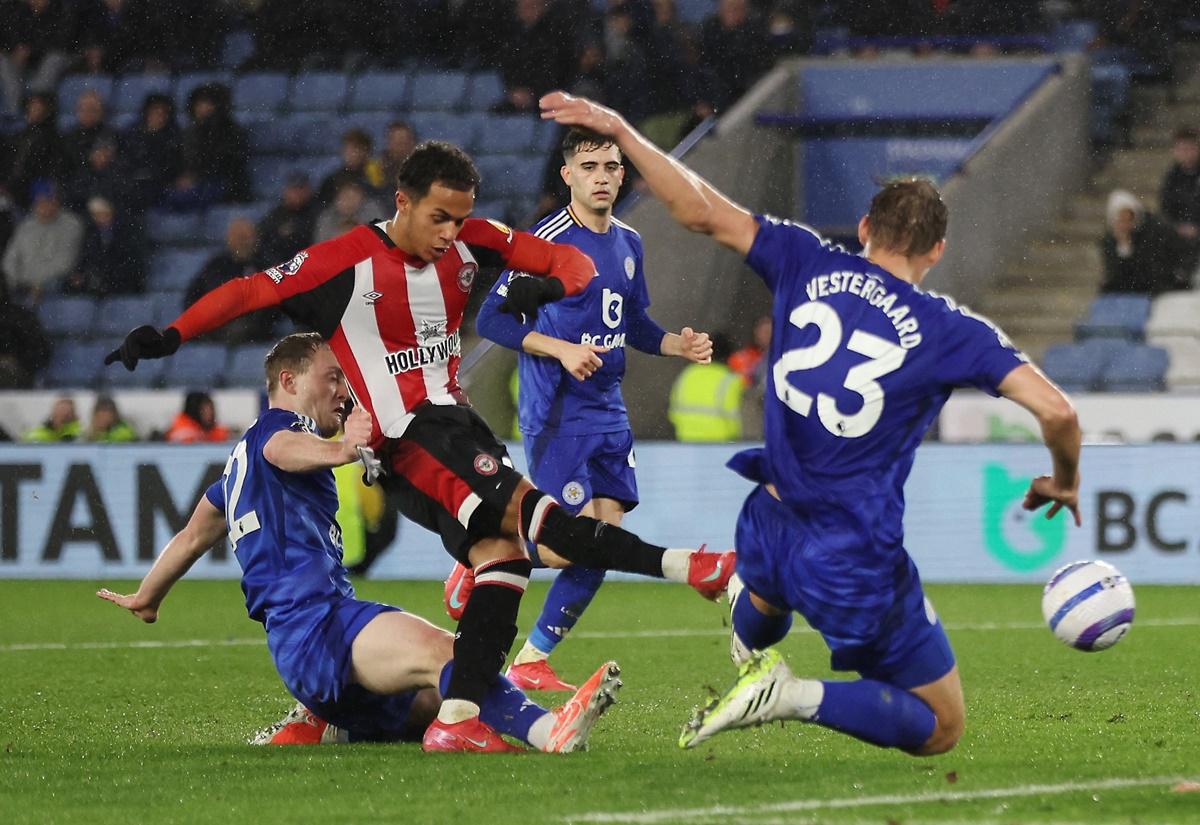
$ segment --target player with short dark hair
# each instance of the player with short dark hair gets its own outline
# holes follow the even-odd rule
[[[638,504],[633,437],[620,385],[624,375],[626,343],[648,354],[676,356],[702,363],[708,361],[712,346],[707,335],[685,327],[680,334],[668,333],[648,315],[649,298],[643,268],[643,249],[640,234],[611,214],[625,174],[620,151],[610,138],[580,129],[569,129],[562,142],[562,178],[571,191],[570,204],[541,219],[531,230],[538,237],[575,246],[591,256],[598,276],[578,295],[545,306],[535,319],[517,318],[500,310],[512,281],[530,277],[514,269],[501,275],[479,312],[478,333],[519,353],[519,419],[530,476],[537,487],[552,493],[564,509],[619,526],[625,513]],[[505,675],[524,689],[575,690],[575,686],[562,681],[547,661],[551,652],[576,623],[604,581],[605,570],[568,564],[551,551],[531,554],[543,564],[565,568],[556,576],[536,624]],[[451,576],[447,603],[452,615],[461,610],[464,592],[470,592],[469,571],[459,566]],[[455,594],[453,583],[462,581],[462,589]]]
[[[731,582],[734,660],[745,660],[735,687],[697,712],[682,733],[680,746],[691,747],[722,731],[782,718],[819,723],[869,742],[924,755],[951,749],[962,734],[965,710],[953,652],[903,542],[904,485],[920,441],[954,388],[968,386],[1014,400],[1039,418],[1054,472],[1034,479],[1023,503],[1031,511],[1049,503],[1048,518],[1065,506],[1078,521],[1080,430],[1072,403],[993,324],[943,296],[919,288],[945,249],[946,206],[928,181],[905,178],[883,186],[857,227],[862,256],[831,245],[806,226],[752,213],[732,201],[678,161],[660,152],[612,109],[556,91],[542,98],[543,117],[611,136],[678,222],[739,252],[774,294],[773,326],[766,393],[765,448],[739,452],[729,466],[758,485],[741,509],[736,532],[738,578]],[[858,672],[858,681],[825,681],[795,678],[772,646],[790,629],[792,611],[800,612],[829,645],[833,669]]]
[[[479,720],[479,705],[491,689],[516,634],[516,615],[532,566],[522,542],[537,541],[574,563],[687,582],[711,599],[724,590],[733,556],[653,546],[626,531],[584,517],[573,518],[513,469],[504,447],[469,404],[456,379],[461,353],[460,331],[469,292],[480,266],[508,267],[536,274],[509,289],[506,310],[534,317],[540,306],[580,292],[596,274],[591,259],[571,246],[551,243],[492,221],[471,218],[478,175],[468,155],[450,144],[431,140],[418,146],[400,169],[393,218],[370,223],[298,252],[290,261],[244,278],[234,279],[203,296],[163,331],[147,326],[135,328],[107,359],[133,369],[140,358],[169,356],[184,342],[255,309],[279,304],[297,323],[321,333],[344,370],[353,400],[372,414],[371,444],[386,471],[382,482],[397,494],[405,516],[440,535],[449,554],[475,570],[475,592],[458,625],[454,671],[437,719],[431,724],[423,745],[430,750],[485,750],[496,734]]]
[[[282,680],[301,705],[259,741],[289,744],[343,741],[391,741],[420,739],[438,709],[441,695],[452,678],[452,636],[424,620],[392,606],[358,599],[343,567],[340,529],[335,519],[338,503],[332,468],[358,460],[358,449],[370,441],[371,417],[361,406],[344,416],[349,390],[331,350],[317,333],[301,333],[280,340],[265,359],[270,408],[254,422],[232,452],[223,475],[202,497],[186,527],[170,541],[134,595],[119,595],[103,589],[97,594],[152,623],[172,585],[226,532],[243,573],[242,582],[249,617],[265,625],[270,653]],[[617,665],[609,661],[560,711],[547,711],[529,702],[520,691],[501,677],[481,700],[484,721],[542,751],[566,752],[582,748],[596,719],[612,702],[619,685]],[[518,750],[497,737],[485,744],[490,751]],[[342,441],[328,441],[346,417]]]

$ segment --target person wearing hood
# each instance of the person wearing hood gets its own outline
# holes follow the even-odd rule
[[[201,391],[191,391],[186,394],[183,410],[177,415],[165,437],[168,442],[179,443],[221,442],[230,440],[230,432],[228,428],[216,423],[215,408],[212,398],[206,393]]]
[[[1163,217],[1174,229],[1187,256],[1184,263],[1193,268],[1200,259],[1200,132],[1190,127],[1177,129],[1173,138],[1172,155],[1173,163],[1163,181],[1160,191],[1159,203]]]
[[[1191,286],[1183,265],[1185,257],[1174,233],[1156,216],[1146,211],[1136,196],[1126,190],[1114,190],[1109,197],[1107,207],[1107,231],[1101,241],[1101,251],[1104,269],[1102,292],[1109,293],[1118,292],[1155,294],[1170,290],[1187,289]]]
[[[246,165],[249,154],[248,137],[231,115],[229,91],[223,84],[212,83],[197,87],[189,96],[188,111],[191,122],[184,130],[182,137],[184,172],[176,181],[174,199],[178,208],[193,208],[226,201],[246,202],[251,199]]]
[[[181,134],[175,120],[175,106],[171,97],[161,93],[153,93],[146,96],[142,107],[140,120],[124,137],[125,158],[132,185],[137,189],[139,202],[146,207],[158,202],[164,192],[182,173],[183,159],[180,147]]]

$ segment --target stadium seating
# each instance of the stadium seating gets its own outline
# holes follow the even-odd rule
[[[533,197],[540,189],[545,160],[541,156],[510,155],[491,155],[478,158],[477,163],[481,177],[480,194],[488,199],[526,197]]]
[[[1104,370],[1112,358],[1115,350],[1125,347],[1124,341],[1112,339],[1096,339],[1080,344],[1065,344],[1052,346],[1046,350],[1042,360],[1042,367],[1048,376],[1068,392],[1085,392],[1097,389]]]
[[[169,386],[206,388],[220,385],[226,362],[226,347],[216,344],[189,344],[168,359],[164,359],[166,366],[164,373],[164,380]]]
[[[1169,365],[1166,376],[1167,387],[1172,390],[1195,391],[1200,389],[1200,339],[1193,337],[1173,337],[1154,340],[1154,344],[1166,350],[1169,358]]]
[[[210,248],[181,249],[177,248],[163,248],[150,258],[150,265],[148,269],[148,287],[154,291],[184,291],[201,268],[215,252]]]
[[[87,342],[71,341],[59,343],[55,348],[54,355],[42,379],[46,386],[60,388],[73,387],[89,387],[93,385],[103,368],[103,359],[112,348],[111,343],[94,341]]]
[[[171,76],[163,74],[137,74],[123,76],[115,83],[109,105],[109,111],[116,114],[125,113],[139,113],[148,94],[155,93],[171,94],[173,80]]]
[[[261,385],[264,380],[264,360],[268,347],[263,344],[247,344],[238,347],[230,353],[225,373],[225,386],[239,386],[256,387]]]
[[[133,328],[141,324],[150,323],[155,317],[155,295],[135,295],[115,296],[103,299],[100,305],[93,329],[95,335],[102,337],[121,339]]]
[[[409,88],[409,76],[403,73],[371,73],[360,75],[354,83],[348,99],[348,110],[359,112],[372,111],[396,111],[404,109],[407,105]]]
[[[502,80],[497,74],[490,72],[480,72],[472,75],[469,81],[467,95],[467,107],[474,111],[487,111],[502,100],[504,95],[504,88]]]
[[[110,75],[69,75],[59,82],[57,93],[60,113],[73,112],[77,100],[84,91],[93,90],[99,93],[107,108],[112,97],[114,81]]]
[[[409,117],[408,121],[422,140],[429,139],[445,140],[456,144],[472,152],[481,121],[471,115],[456,114],[449,112],[417,112]]]
[[[1164,390],[1168,364],[1168,352],[1160,347],[1145,345],[1133,345],[1117,352],[1105,368],[1101,377],[1101,389],[1112,392],[1155,392]]]
[[[315,72],[297,75],[292,79],[288,102],[292,111],[309,111],[336,112],[341,109],[347,96],[349,85],[345,74],[328,72]]]
[[[485,154],[502,154],[523,152],[537,145],[540,129],[540,121],[528,115],[489,116],[482,124],[476,145],[479,152]]]
[[[38,314],[42,327],[49,334],[55,336],[69,336],[75,338],[85,338],[90,336],[97,310],[97,303],[92,297],[74,296],[49,296],[39,305]]]
[[[239,30],[229,33],[226,37],[222,48],[221,65],[228,69],[236,69],[248,60],[255,53],[255,45],[252,33],[245,30]]]
[[[1076,338],[1080,340],[1097,337],[1116,337],[1139,341],[1144,340],[1146,323],[1150,313],[1151,300],[1148,295],[1132,294],[1102,294],[1093,301],[1086,318],[1076,326]]]
[[[414,111],[451,111],[461,108],[466,98],[468,75],[462,72],[446,71],[419,72],[413,79],[410,106]]]
[[[197,213],[176,213],[156,210],[149,213],[147,217],[147,235],[150,241],[155,244],[186,245],[198,243],[202,235],[202,216]]]
[[[219,83],[230,87],[232,80],[232,75],[227,72],[197,72],[182,74],[176,79],[174,89],[174,99],[179,112],[185,112],[188,98],[192,91],[199,86],[211,83]]]
[[[1188,291],[1166,293],[1158,296],[1153,301],[1145,330],[1147,337],[1153,340],[1158,338],[1178,336],[1193,336],[1200,337],[1200,294]]]
[[[161,359],[145,359],[140,361],[135,371],[127,371],[120,363],[101,368],[97,378],[97,383],[111,388],[118,389],[150,387],[160,386],[162,377],[166,370],[166,362]],[[106,349],[111,350],[117,344],[106,345]]]
[[[202,237],[205,242],[216,245],[225,242],[227,228],[230,222],[238,218],[247,218],[257,224],[270,208],[271,204],[266,202],[251,204],[238,204],[220,205],[212,207],[205,214],[202,231]]]
[[[285,107],[288,98],[289,86],[289,79],[287,75],[278,73],[253,73],[239,76],[233,85],[232,100],[238,119],[265,115],[269,116],[279,112]]]

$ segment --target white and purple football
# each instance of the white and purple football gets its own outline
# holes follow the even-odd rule
[[[1135,611],[1135,602],[1132,588],[1126,577],[1113,565],[1102,561],[1076,561],[1057,570],[1044,588],[1042,602],[1043,615],[1052,632],[1065,644],[1083,651],[1098,651],[1111,647],[1125,635],[1132,623]]]

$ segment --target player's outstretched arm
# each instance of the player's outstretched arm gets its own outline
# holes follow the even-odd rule
[[[1077,525],[1081,524],[1078,502],[1081,432],[1076,411],[1068,397],[1033,365],[1025,364],[1012,370],[999,385],[999,393],[1030,411],[1039,421],[1044,442],[1050,451],[1053,462],[1053,475],[1036,477],[1025,497],[1024,508],[1030,510],[1035,510],[1046,504],[1052,503],[1045,516],[1053,518],[1064,506],[1071,512]]]
[[[555,90],[539,100],[543,119],[550,119],[564,125],[579,126],[613,137],[625,157],[633,163],[653,192],[666,206],[674,219],[689,230],[709,235],[719,242],[743,255],[747,254],[757,233],[758,225],[751,212],[732,201],[682,163],[660,150],[627,122],[620,114],[589,99]]]
[[[711,338],[707,333],[694,331],[691,327],[684,327],[680,334],[668,333],[663,337],[661,345],[662,355],[679,357],[694,363],[707,364],[711,362],[713,349]]]
[[[202,497],[185,527],[171,539],[160,554],[134,594],[123,595],[104,589],[98,591],[97,596],[126,609],[146,623],[154,623],[157,619],[160,605],[172,587],[210,547],[225,534],[225,521],[223,513],[209,502],[208,497]]]
[[[286,472],[311,472],[330,469],[359,460],[358,448],[368,446],[371,437],[372,421],[370,414],[363,407],[354,407],[345,421],[343,438],[339,441],[326,440],[310,433],[290,430],[279,430],[270,436],[263,448],[263,457],[274,466]]]

